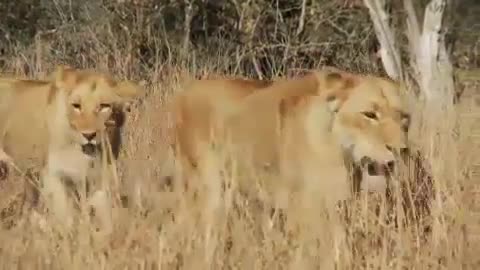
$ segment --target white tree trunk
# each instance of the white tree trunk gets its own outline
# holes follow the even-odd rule
[[[411,50],[411,63],[416,73],[417,80],[424,94],[427,101],[433,101],[437,102],[453,93],[453,75],[451,63],[445,47],[444,36],[441,32],[442,20],[446,4],[446,0],[432,0],[427,6],[425,12],[423,26],[421,34],[418,28],[418,23],[411,0],[404,0],[408,18],[407,21],[409,28],[407,32]]]
[[[380,56],[384,67],[388,75],[392,78],[397,80],[402,78],[402,69],[399,51],[396,45],[394,34],[388,22],[389,20],[389,16],[385,10],[385,0],[364,0],[365,5],[368,7],[369,11],[374,27],[376,34],[380,44]]]
[[[444,42],[444,36],[441,32],[442,24],[442,19],[446,4],[446,0],[431,0],[425,9],[424,20],[421,29],[411,0],[404,0],[404,6],[407,13],[407,34],[409,42],[410,54],[410,63],[415,73],[415,78],[427,102],[431,104],[439,104],[441,100],[449,102],[454,91],[453,76],[453,69]],[[381,58],[385,69],[389,76],[395,79],[403,79],[403,74],[399,52],[392,29],[388,23],[388,15],[385,9],[385,0],[364,0],[365,5],[368,7],[375,31],[381,47],[380,52]]]

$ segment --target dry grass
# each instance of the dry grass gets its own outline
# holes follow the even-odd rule
[[[129,196],[130,207],[117,206],[113,209],[114,229],[112,235],[103,235],[96,230],[84,213],[72,232],[63,234],[48,226],[44,229],[30,219],[32,213],[28,210],[21,212],[24,193],[24,179],[13,177],[2,183],[0,201],[3,225],[0,229],[0,260],[3,269],[123,269],[127,268],[142,269],[317,269],[323,259],[332,255],[327,245],[332,233],[323,216],[318,214],[314,227],[301,226],[309,217],[302,214],[303,209],[291,209],[281,218],[296,226],[299,230],[286,231],[279,226],[270,226],[270,212],[262,207],[262,203],[239,195],[235,183],[242,180],[233,175],[225,180],[231,184],[224,193],[208,191],[208,203],[193,201],[191,195],[162,189],[162,178],[172,170],[174,164],[169,153],[169,125],[168,102],[173,92],[178,90],[185,73],[201,75],[220,68],[229,59],[217,56],[205,63],[195,63],[203,67],[200,71],[191,66],[184,68],[175,64],[157,62],[156,66],[137,72],[130,58],[127,62],[119,50],[106,57],[99,51],[92,51],[88,58],[97,60],[95,67],[119,76],[133,76],[147,81],[148,96],[134,108],[128,119],[123,152],[118,163],[123,192]],[[387,222],[385,216],[394,213],[401,221],[406,212],[400,207],[388,208],[384,200],[365,194],[349,205],[348,237],[349,248],[341,250],[339,269],[474,269],[480,265],[476,251],[480,246],[480,228],[476,227],[480,220],[478,175],[473,172],[480,153],[478,122],[480,109],[472,97],[459,105],[449,108],[442,118],[422,117],[422,108],[413,104],[417,112],[412,128],[412,139],[427,158],[435,192],[431,204],[431,213],[418,220],[402,223]],[[11,56],[8,71],[21,75],[28,69],[28,77],[41,78],[54,68],[53,56],[36,47],[24,50],[22,55]],[[417,186],[427,178],[417,173],[402,176],[403,181],[414,184],[406,194],[416,195]],[[220,189],[218,170],[212,170],[210,177],[211,188]],[[426,232],[420,224],[430,225]],[[249,179],[259,184],[262,179]],[[392,194],[399,200],[399,191]]]

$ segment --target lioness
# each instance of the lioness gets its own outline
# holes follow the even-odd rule
[[[409,115],[399,84],[387,79],[368,75],[354,74],[331,68],[323,70],[314,71],[303,77],[261,84],[246,80],[197,80],[192,82],[176,97],[175,105],[177,145],[183,166],[190,170],[195,170],[209,144],[213,132],[217,138],[229,134],[230,140],[239,147],[241,152],[252,152],[255,164],[285,171],[297,171],[298,166],[312,163],[313,168],[319,160],[342,167],[344,161],[350,162],[364,172],[364,178],[370,176],[386,176],[395,166],[396,154],[407,150],[407,134],[409,123]],[[335,153],[340,151],[342,158],[335,158]],[[319,141],[323,141],[318,147],[314,146]],[[307,160],[318,160],[316,162],[307,162]],[[332,134],[327,136],[327,131]]]
[[[386,178],[391,170],[395,167],[397,154],[406,150],[409,118],[399,84],[376,76],[355,74],[333,69],[311,71],[305,76],[256,86],[250,82],[246,84],[244,80],[205,80],[195,81],[176,97],[175,106],[178,153],[185,167],[195,173],[202,172],[213,142],[214,148],[227,149],[233,154],[237,162],[255,166],[260,169],[265,168],[278,172],[280,177],[274,177],[270,186],[273,196],[274,208],[287,209],[291,202],[300,203],[300,207],[294,207],[288,220],[297,220],[308,227],[319,223],[315,221],[321,203],[330,220],[328,224],[334,238],[336,260],[340,250],[339,245],[346,239],[334,207],[339,201],[347,199],[351,193],[348,171],[350,162],[364,172],[364,179],[373,176]],[[241,189],[249,194],[254,183],[238,183]],[[290,195],[298,192],[297,201],[290,199]],[[325,256],[325,266],[331,261]]]
[[[119,82],[106,75],[86,70],[81,70],[60,66],[48,80],[29,80],[6,78],[0,78],[0,160],[5,163],[14,163],[21,168],[25,168],[39,165],[43,167],[41,178],[47,205],[62,221],[67,221],[70,211],[66,191],[66,183],[74,183],[77,187],[84,186],[87,175],[91,175],[93,165],[98,164],[104,134],[108,134],[114,151],[118,151],[119,131],[124,119],[123,106],[141,93],[141,88],[130,81]],[[102,200],[101,192],[96,194],[93,200]]]

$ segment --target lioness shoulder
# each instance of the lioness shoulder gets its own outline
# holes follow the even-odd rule
[[[177,94],[174,98],[173,107],[175,123],[176,146],[189,165],[193,167],[197,166],[197,156],[199,153],[200,141],[207,141],[211,132],[210,127],[221,117],[227,112],[233,110],[241,99],[255,92],[270,86],[274,82],[270,81],[265,81],[236,78],[221,78],[219,79],[205,79],[193,80],[186,84],[183,91]],[[185,131],[190,130],[190,132]]]

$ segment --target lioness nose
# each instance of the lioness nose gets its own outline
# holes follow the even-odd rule
[[[96,133],[97,132],[91,132],[89,133],[82,133],[83,136],[89,141],[93,139],[94,137],[95,139]]]

